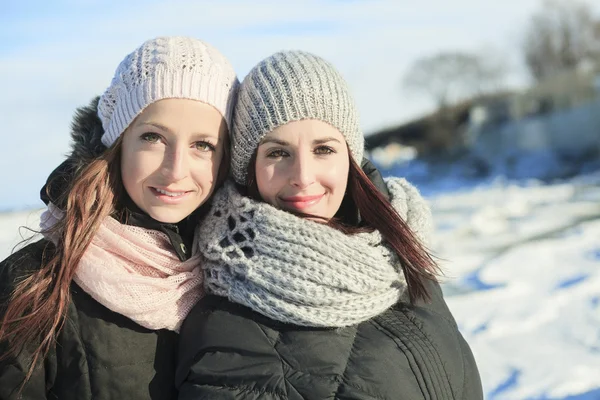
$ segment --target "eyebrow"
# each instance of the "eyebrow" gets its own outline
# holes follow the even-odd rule
[[[267,137],[261,141],[260,145],[271,143],[277,144],[283,146],[288,146],[289,142],[279,139]],[[316,145],[325,143],[333,141],[340,143],[342,143],[337,138],[331,137],[324,137],[326,138],[322,138],[314,140],[312,144],[316,144]]]
[[[325,138],[317,139],[313,141],[313,144],[321,144],[333,141],[340,143],[342,143],[337,138],[331,137],[327,137]]]
[[[267,137],[262,140],[260,144],[261,145],[269,143],[279,144],[277,145],[285,146],[289,145],[289,143],[285,141],[279,139],[271,138]]]
[[[164,131],[170,132],[171,130],[165,126],[158,123],[152,122],[140,122],[139,126],[140,125],[144,126],[152,126]]]
[[[149,121],[147,122],[141,122],[140,121],[139,126],[151,126],[167,132],[173,134],[172,130],[165,126],[159,123]],[[208,133],[200,132],[194,132],[193,135],[203,137],[214,137],[214,135]]]

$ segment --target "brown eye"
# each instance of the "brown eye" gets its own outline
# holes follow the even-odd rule
[[[278,149],[270,151],[269,151],[266,156],[269,158],[281,158],[287,156],[287,153],[282,150]]]
[[[216,147],[212,144],[206,141],[197,141],[199,142],[195,142],[195,148],[200,151],[205,152],[214,152],[216,149]]]
[[[326,155],[330,154],[335,153],[334,149],[328,146],[318,146],[314,151],[315,154],[320,155]]]

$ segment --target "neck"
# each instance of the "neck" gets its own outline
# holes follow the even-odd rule
[[[169,238],[174,250],[182,261],[190,257],[195,229],[203,215],[206,207],[200,207],[191,214],[182,220],[176,223],[167,223],[159,221],[153,218],[135,204],[131,198],[125,193],[121,202],[121,206],[117,212],[115,218],[122,223],[128,225],[135,226],[147,229],[151,229],[164,232]],[[183,244],[186,251],[183,251],[181,244]]]

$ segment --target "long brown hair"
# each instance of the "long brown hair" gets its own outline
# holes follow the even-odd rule
[[[104,219],[114,212],[123,190],[120,170],[121,136],[114,145],[79,171],[75,171],[75,178],[60,199],[52,199],[63,206],[64,217],[47,232],[56,239],[55,245],[50,244],[46,246],[40,268],[18,282],[10,298],[0,325],[0,343],[7,342],[9,351],[0,357],[16,356],[27,347],[32,345],[31,364],[23,384],[29,380],[36,366],[46,355],[53,344],[56,336],[63,326],[70,300],[70,287],[78,264]],[[48,193],[52,182],[47,187]]]
[[[379,231],[389,246],[393,248],[400,260],[407,284],[410,301],[414,303],[420,299],[427,301],[430,297],[427,287],[427,281],[436,281],[441,272],[439,267],[429,251],[414,234],[408,225],[393,207],[389,201],[371,181],[351,156],[350,160],[347,193],[336,216],[324,223],[347,234],[355,234],[360,232]],[[263,201],[258,190],[255,167],[256,163],[256,151],[251,158],[247,171],[247,186],[245,191],[247,195],[257,200]],[[314,216],[298,214],[302,216]]]

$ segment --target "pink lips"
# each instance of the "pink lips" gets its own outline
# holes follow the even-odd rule
[[[323,193],[319,195],[307,196],[296,196],[282,197],[281,199],[284,203],[290,207],[295,209],[302,210],[311,207],[319,202],[324,195]]]
[[[177,204],[181,202],[189,196],[190,192],[188,191],[170,191],[165,189],[159,188],[160,189],[168,192],[171,194],[179,193],[176,195],[171,195],[159,192],[156,187],[150,187],[152,193],[161,201],[168,204]]]

